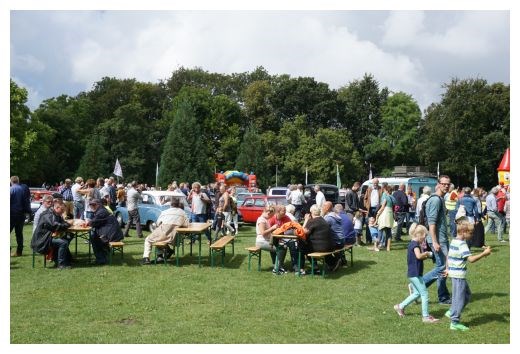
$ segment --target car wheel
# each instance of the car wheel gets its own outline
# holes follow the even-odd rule
[[[150,232],[153,232],[157,227],[158,226],[154,223],[156,222],[148,221],[147,223],[147,227]]]
[[[116,213],[116,216],[117,222],[121,228],[122,226],[123,228],[124,222],[123,224],[123,219],[121,213]]]

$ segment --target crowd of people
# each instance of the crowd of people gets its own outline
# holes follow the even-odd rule
[[[434,192],[429,186],[422,187],[422,194],[417,197],[412,190],[403,184],[393,187],[374,178],[370,187],[361,195],[360,182],[356,182],[346,192],[344,204],[334,204],[326,199],[319,185],[315,185],[315,202],[307,213],[303,214],[303,206],[306,201],[302,185],[290,185],[286,197],[289,205],[266,205],[256,224],[256,245],[270,253],[274,275],[286,274],[285,260],[288,249],[294,274],[305,274],[306,256],[312,252],[331,252],[347,245],[371,245],[370,250],[391,250],[392,239],[397,242],[402,241],[403,230],[407,230],[410,237],[407,254],[409,297],[393,307],[400,317],[405,316],[404,309],[411,303],[421,299],[423,323],[433,323],[439,321],[428,313],[428,287],[436,283],[438,303],[451,306],[445,315],[451,319],[450,329],[464,331],[468,328],[460,323],[461,313],[471,294],[466,279],[467,262],[472,263],[489,255],[492,251],[485,243],[484,233],[495,232],[500,243],[508,242],[504,236],[509,225],[509,186],[495,186],[487,193],[481,188],[455,188],[448,176],[440,176]],[[67,230],[75,220],[82,220],[82,226],[92,226],[90,241],[98,264],[107,263],[108,243],[129,237],[129,227],[135,223],[137,237],[143,237],[137,205],[141,199],[141,191],[151,188],[133,181],[126,186],[116,184],[113,177],[84,180],[79,176],[73,182],[68,178],[53,195],[45,195],[34,219],[31,246],[37,252],[49,254],[59,269],[70,268],[71,260]],[[197,182],[177,184],[174,180],[166,190],[182,193],[191,205],[191,220],[186,214],[179,198],[168,199],[171,207],[163,211],[157,221],[157,226],[144,241],[142,264],[150,264],[151,243],[162,241],[173,243],[177,227],[187,226],[188,222],[205,222],[212,218],[212,227],[217,237],[222,234],[237,234],[236,189],[219,182],[205,186]],[[17,246],[12,256],[21,256],[23,251],[23,227],[26,213],[30,212],[30,190],[15,176],[11,176],[11,231],[15,230]],[[333,272],[346,264],[345,254],[339,252],[324,258],[328,269]],[[118,205],[127,207],[130,220],[122,231],[113,213]],[[434,259],[434,267],[423,275],[423,261],[428,258]],[[175,251],[167,246],[159,257],[170,257]],[[479,254],[471,255],[470,247],[483,249]],[[452,293],[447,288],[447,277],[452,279]],[[294,238],[272,237],[282,235],[298,235]],[[365,225],[365,242],[361,241]],[[488,221],[484,229],[483,221],[486,216]],[[211,243],[210,231],[205,235]]]

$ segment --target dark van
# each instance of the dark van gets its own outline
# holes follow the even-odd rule
[[[325,199],[335,204],[339,202],[339,190],[336,185],[326,184],[318,184],[320,186],[320,190],[324,193]],[[311,207],[316,201],[316,192],[314,191],[314,187],[316,184],[307,184],[304,188],[304,194],[306,202],[303,208],[303,213],[308,213]]]

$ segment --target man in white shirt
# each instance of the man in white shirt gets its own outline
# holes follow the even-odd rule
[[[124,232],[124,238],[129,237],[129,231],[131,224],[135,224],[137,236],[141,239],[143,237],[138,209],[138,202],[142,199],[140,191],[136,189],[137,185],[138,185],[136,181],[131,182],[131,188],[127,192],[127,201],[128,221],[125,227]]]
[[[320,186],[315,184],[314,189],[316,193],[316,205],[321,209],[326,200],[324,195],[322,191],[321,193]]]
[[[288,197],[287,198],[290,204],[294,206],[295,207],[295,211],[294,215],[297,221],[300,221],[302,218],[302,211],[305,200],[302,190],[303,190],[303,185],[297,185],[299,186],[293,185],[291,186],[291,190]]]
[[[369,244],[373,241],[369,231],[368,224],[368,219],[371,217],[375,217],[380,205],[381,200],[382,190],[379,185],[379,181],[377,177],[372,180],[372,186],[369,186],[365,193],[364,198],[364,205],[366,210],[368,210],[368,214],[366,218],[367,225],[366,230],[366,242]]]
[[[152,243],[163,241],[166,241],[170,244],[174,244],[176,233],[176,227],[188,227],[188,219],[182,207],[182,204],[179,199],[174,197],[171,203],[171,207],[161,213],[157,220],[157,228],[145,239],[143,257],[141,264],[145,265],[151,263],[149,258],[151,251]],[[162,257],[168,258],[175,252],[167,246],[166,252]]]
[[[75,180],[75,184],[71,187],[71,191],[73,196],[73,217],[76,219],[84,219],[85,201],[83,194],[82,194],[78,192],[83,186],[84,182],[82,178],[82,177],[77,176]]]

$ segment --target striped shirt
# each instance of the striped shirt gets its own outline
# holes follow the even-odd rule
[[[471,253],[465,240],[461,240],[456,238],[451,241],[448,253],[448,273],[449,277],[454,278],[458,278],[462,279],[466,278],[467,266],[467,259],[471,254]]]

